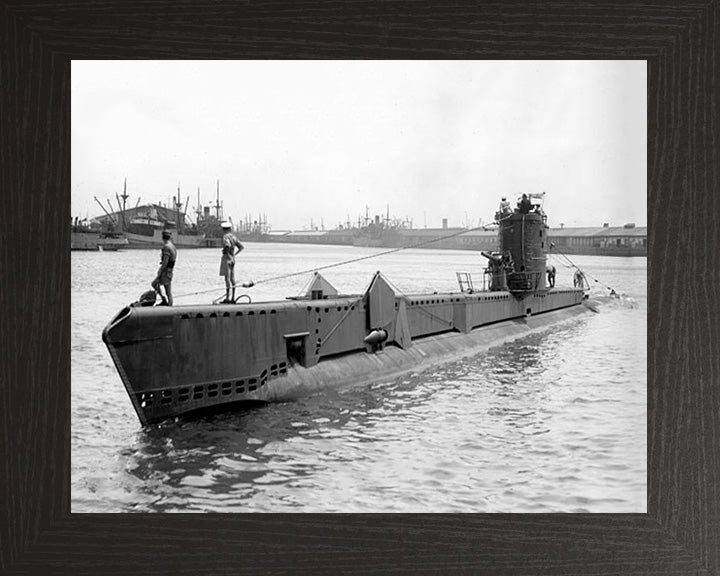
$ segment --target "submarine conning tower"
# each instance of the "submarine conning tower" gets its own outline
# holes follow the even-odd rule
[[[539,205],[533,205],[528,202],[498,219],[499,229],[499,245],[501,253],[509,252],[512,263],[510,268],[507,272],[507,287],[510,292],[519,297],[523,297],[527,294],[546,290],[546,252],[548,244],[547,231],[547,218]]]

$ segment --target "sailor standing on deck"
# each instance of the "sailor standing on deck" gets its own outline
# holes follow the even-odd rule
[[[580,269],[579,270],[578,268],[574,274],[573,281],[574,287],[579,288],[584,288],[585,282],[585,277],[583,273]]]
[[[223,303],[232,303],[235,299],[235,276],[234,272],[235,262],[235,255],[244,249],[244,247],[231,231],[231,224],[228,222],[221,223],[224,233],[222,241],[222,254],[219,274],[225,277],[226,291],[226,297]]]
[[[546,267],[546,271],[549,287],[552,287],[551,288],[555,286],[555,283],[556,269],[554,265],[549,265]]]
[[[156,277],[151,284],[154,290],[161,296],[162,300],[161,305],[173,306],[173,301],[171,289],[171,284],[173,276],[173,271],[177,256],[177,251],[171,240],[171,233],[166,230],[162,232],[163,246],[161,250],[161,263]],[[164,287],[165,295],[163,296],[160,286]]]

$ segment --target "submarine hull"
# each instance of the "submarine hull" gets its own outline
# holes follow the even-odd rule
[[[242,401],[285,401],[321,388],[380,380],[434,363],[455,358],[521,335],[538,326],[544,326],[586,311],[581,289],[551,289],[519,297],[508,292],[397,294],[379,272],[364,295],[336,295],[252,304],[182,306],[126,307],[104,329],[103,338],[142,425]],[[382,345],[364,341],[375,330],[384,330],[388,337]]]

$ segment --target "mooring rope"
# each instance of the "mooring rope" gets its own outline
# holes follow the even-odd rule
[[[260,284],[267,283],[319,271],[341,266],[366,260],[386,255],[408,249],[417,248],[429,244],[452,238],[466,233],[478,230],[487,230],[486,226],[481,226],[464,230],[449,235],[422,241],[408,246],[399,247],[375,254],[368,255],[305,270],[280,275],[259,280],[251,283],[235,283],[232,288],[242,287],[247,288]],[[187,293],[173,296],[175,299],[190,296],[212,293],[218,293],[222,290],[218,287],[210,289]]]
[[[611,287],[596,278],[583,270],[572,261],[568,256],[558,249],[554,243],[551,243],[551,250],[556,250],[570,265],[566,267],[571,267],[577,269],[584,277],[588,277],[594,280],[594,282],[598,283],[608,289],[612,294],[616,294],[616,291]]]

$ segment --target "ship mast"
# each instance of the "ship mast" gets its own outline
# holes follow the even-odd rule
[[[197,193],[197,197],[196,216],[196,222],[199,226],[200,218],[200,217],[202,213],[202,208],[200,202],[200,188],[198,185]]]
[[[124,179],[123,195],[119,196],[123,199],[121,215],[122,217],[122,226],[123,230],[127,230],[126,219],[125,221],[126,201],[128,197],[129,197],[126,190],[127,179],[125,177]]]
[[[180,185],[178,184],[177,192],[177,196],[173,198],[177,230],[178,230],[178,235],[182,231],[180,219],[180,212],[182,205],[180,201],[181,196],[180,195]]]
[[[216,189],[216,218],[219,222],[221,219],[221,214],[219,196],[219,179],[217,180]]]

